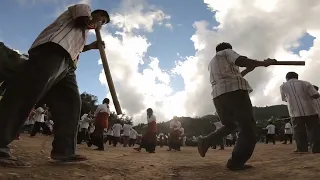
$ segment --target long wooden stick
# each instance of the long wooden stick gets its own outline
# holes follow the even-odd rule
[[[305,61],[278,61],[272,64],[273,65],[293,65],[304,66],[305,65]]]
[[[112,78],[109,66],[107,61],[107,57],[105,51],[105,50],[101,43],[103,42],[102,39],[101,34],[99,28],[95,29],[96,37],[98,42],[100,42],[99,45],[99,50],[103,66],[106,78],[108,83],[109,89],[109,90],[111,94],[116,111],[118,115],[122,114],[121,106],[120,105],[116,92]]]

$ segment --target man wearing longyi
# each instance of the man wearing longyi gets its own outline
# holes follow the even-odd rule
[[[256,142],[256,123],[253,116],[252,106],[249,94],[252,90],[248,82],[242,77],[257,67],[266,67],[277,61],[273,59],[268,59],[261,61],[254,60],[238,54],[232,50],[232,46],[228,43],[221,43],[216,46],[216,54],[211,61],[209,65],[210,76],[210,80],[212,87],[213,102],[215,106],[218,115],[223,125],[220,129],[202,138],[198,138],[198,151],[203,158],[213,142],[215,145],[221,138],[235,131],[238,126],[239,132],[240,130],[238,141],[233,149],[232,156],[228,161],[227,168],[231,170],[241,170],[253,167],[246,164],[247,161],[251,156],[254,150]],[[239,67],[246,67],[246,69],[240,73]]]
[[[75,154],[76,144],[76,137],[81,103],[75,74],[76,64],[80,53],[93,49],[98,49],[99,43],[95,42],[85,46],[89,29],[99,28],[110,21],[108,13],[103,10],[96,10],[92,12],[89,6],[84,4],[79,4],[70,7],[58,17],[55,21],[42,31],[29,50],[29,59],[24,65],[22,71],[17,74],[13,81],[8,84],[6,92],[0,103],[0,165],[8,167],[27,167],[31,165],[16,158],[12,155],[8,146],[15,138],[21,126],[25,121],[34,105],[41,99],[44,98],[51,110],[55,126],[55,130],[54,139],[52,144],[51,159],[60,162],[76,162],[86,160],[86,157]]]

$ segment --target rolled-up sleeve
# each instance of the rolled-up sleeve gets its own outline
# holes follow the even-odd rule
[[[307,90],[310,96],[313,96],[319,94],[319,92],[315,89],[313,85],[308,82],[304,82],[306,83]]]
[[[235,64],[235,61],[242,55],[240,55],[231,49],[225,49],[224,52],[223,52],[227,60],[232,63]]]

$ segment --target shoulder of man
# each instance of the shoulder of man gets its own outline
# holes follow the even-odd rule
[[[72,5],[68,7],[69,10],[75,8],[75,7],[80,8],[87,9],[91,11],[91,7],[87,4],[74,4],[76,5]]]

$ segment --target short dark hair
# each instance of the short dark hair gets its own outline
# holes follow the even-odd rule
[[[293,79],[298,79],[298,74],[295,72],[288,72],[286,75],[286,79],[288,80]]]
[[[106,97],[103,101],[103,104],[109,104],[110,100],[107,98]]]
[[[110,17],[107,11],[99,9],[95,10],[91,13],[94,14],[98,13],[106,17],[107,17],[107,22],[105,23],[109,23],[110,21]]]
[[[318,91],[319,89],[319,87],[315,85],[312,86]]]
[[[147,111],[147,113],[153,113],[153,110],[150,108],[148,108]]]
[[[231,44],[226,42],[223,42],[219,44],[216,46],[216,52],[217,52],[227,49],[232,49],[232,45]]]

